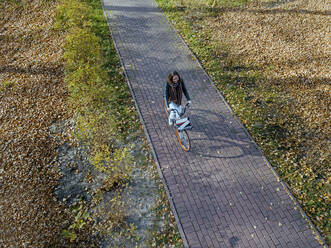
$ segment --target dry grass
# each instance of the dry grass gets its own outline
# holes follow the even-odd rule
[[[65,227],[68,217],[64,211],[64,206],[57,201],[53,193],[58,178],[55,148],[65,137],[52,137],[48,129],[52,122],[67,119],[66,105],[67,91],[64,81],[61,45],[64,37],[58,33],[54,33],[52,29],[55,9],[57,1],[33,1],[0,1],[0,26],[0,135],[0,205],[1,209],[0,220],[0,247],[71,247],[61,236],[61,229]]]
[[[317,135],[309,140],[305,140],[306,146],[310,148],[312,152],[317,151],[321,156],[320,161],[325,161],[329,155],[331,130],[330,125],[331,96],[330,73],[330,14],[328,0],[317,0],[313,1],[301,0],[252,0],[243,7],[228,7],[227,1],[218,0],[215,8],[209,8],[214,14],[205,16],[197,20],[191,16],[192,26],[198,26],[201,33],[211,35],[214,43],[218,43],[219,49],[214,51],[224,69],[234,67],[241,68],[247,71],[254,70],[263,75],[264,79],[262,87],[275,87],[292,101],[288,106],[291,116],[300,116],[308,130],[313,130]],[[177,0],[175,4],[190,7],[197,1],[189,0]],[[208,3],[214,2],[205,0],[200,2],[198,6],[204,9]],[[224,46],[227,50],[224,54]]]
[[[270,8],[264,8],[261,3],[255,3],[255,6],[239,10],[228,10],[216,18],[209,19],[207,24],[217,31],[214,38],[231,46],[229,57],[233,60],[240,60],[247,64],[252,64],[260,68],[268,78],[265,84],[276,85],[296,100],[291,111],[304,119],[307,126],[313,129],[317,129],[319,136],[309,141],[309,145],[316,150],[320,149],[327,155],[330,150],[330,101],[330,94],[331,90],[330,83],[330,26],[330,14],[327,14],[328,6],[328,0],[309,1],[300,0]]]
[[[312,149],[321,149],[326,156],[330,150],[330,90],[330,53],[329,30],[330,16],[327,12],[328,0],[310,1],[300,0],[270,8],[263,7],[260,2],[243,9],[227,9],[220,15],[205,21],[216,31],[214,38],[226,44],[231,44],[229,58],[233,61],[241,60],[245,64],[251,64],[263,71],[267,78],[264,84],[276,86],[294,99],[294,104],[291,111],[305,120],[305,125],[320,134],[307,142]]]
[[[323,133],[330,132],[329,112],[330,108],[330,49],[329,30],[330,16],[325,14],[329,4],[327,0],[311,1],[299,0],[272,8],[263,8],[261,4],[255,3],[255,6],[242,9],[229,9],[216,18],[207,19],[207,23],[216,31],[214,38],[226,44],[231,44],[230,57],[234,60],[240,60],[247,64],[253,64],[265,72],[268,78],[266,84],[278,85],[285,91],[296,98],[297,105],[294,111],[305,119],[310,127],[319,128]]]

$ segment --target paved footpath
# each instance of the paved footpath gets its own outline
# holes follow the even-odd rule
[[[315,237],[314,228],[283,185],[251,138],[213,85],[209,78],[153,0],[103,0],[103,5],[113,37],[137,105],[164,184],[182,237],[186,247],[294,247],[321,247]],[[191,152],[185,152],[180,149],[173,129],[168,127],[162,104],[163,91],[167,76],[172,70],[178,70],[184,79],[192,99],[193,104],[189,114],[194,128],[189,132],[192,142]]]

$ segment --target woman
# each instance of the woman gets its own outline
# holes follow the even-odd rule
[[[184,82],[177,71],[175,71],[170,74],[169,73],[167,84],[166,82],[165,93],[164,98],[167,110],[171,111],[169,117],[169,126],[173,125],[175,121],[179,116],[178,114],[182,112],[182,110],[181,104],[183,92],[189,104],[191,103],[190,97],[186,88]],[[175,109],[179,112],[173,111],[170,110]]]

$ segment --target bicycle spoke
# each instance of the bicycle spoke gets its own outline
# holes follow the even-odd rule
[[[185,148],[187,148],[187,143],[186,138],[183,134],[182,141],[182,143]]]

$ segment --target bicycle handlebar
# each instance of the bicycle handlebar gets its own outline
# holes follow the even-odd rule
[[[187,107],[188,109],[190,105],[189,103],[186,103],[184,107],[183,114],[181,115],[184,115],[186,111]]]

